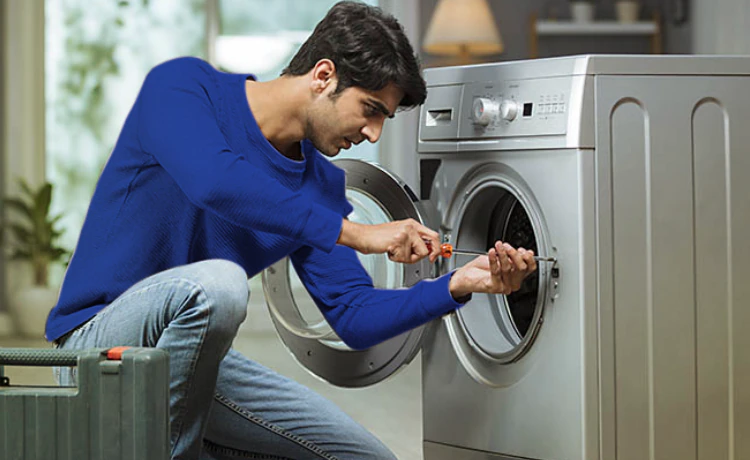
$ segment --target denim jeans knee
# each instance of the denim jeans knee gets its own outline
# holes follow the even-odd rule
[[[213,259],[192,264],[197,275],[194,279],[199,285],[200,289],[208,301],[202,304],[210,305],[210,315],[218,330],[226,331],[233,336],[240,325],[246,319],[249,296],[248,281],[247,275],[243,268],[234,262],[218,259]]]

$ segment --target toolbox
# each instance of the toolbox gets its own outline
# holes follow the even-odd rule
[[[68,350],[42,349],[0,349],[0,460],[167,460],[170,454],[169,443],[169,375],[168,354],[162,349],[118,347],[111,349]],[[3,374],[2,365],[23,366],[77,366],[77,387],[15,385]]]

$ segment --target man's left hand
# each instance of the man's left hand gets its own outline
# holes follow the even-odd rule
[[[509,294],[519,289],[524,279],[538,268],[534,257],[534,252],[523,248],[516,249],[508,244],[497,241],[494,248],[490,248],[487,255],[480,256],[458,269],[451,278],[449,286],[450,291],[454,298],[459,298],[471,293]]]

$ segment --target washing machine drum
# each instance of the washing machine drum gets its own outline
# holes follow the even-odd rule
[[[516,248],[522,248],[533,251],[538,254],[536,237],[528,214],[515,197],[507,193],[498,202],[491,213],[487,244],[488,250],[498,240],[505,242]],[[522,284],[521,288],[507,296],[506,301],[512,326],[520,337],[525,337],[531,326],[538,301],[539,285],[539,271],[534,271]]]

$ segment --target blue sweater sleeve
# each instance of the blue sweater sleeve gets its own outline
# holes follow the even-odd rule
[[[423,280],[408,288],[398,289],[378,289],[373,287],[372,280],[360,263],[354,250],[338,245],[329,255],[311,247],[300,248],[292,254],[291,259],[301,280],[330,325],[347,345],[354,349],[363,349],[377,344],[441,316],[461,306],[453,298],[448,289],[451,273],[434,280]]]
[[[174,180],[193,204],[239,226],[287,236],[327,252],[333,249],[341,231],[342,217],[298,192],[294,192],[263,172],[230,148],[217,122],[216,110],[211,99],[217,95],[214,69],[203,61],[193,58],[179,58],[157,66],[147,76],[136,104],[139,138],[143,150],[152,156]]]

